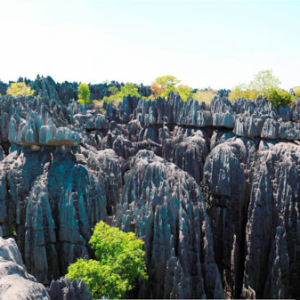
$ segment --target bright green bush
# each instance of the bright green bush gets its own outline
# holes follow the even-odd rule
[[[298,87],[294,87],[293,89],[296,96],[296,97],[300,97],[300,86],[296,86]]]
[[[181,98],[184,102],[188,100],[188,99],[192,94],[193,89],[186,85],[179,85],[177,89],[178,92]]]
[[[127,83],[123,86],[121,87],[121,91],[118,95],[118,97],[122,99],[125,96],[131,95],[132,96],[141,97],[139,93],[138,95],[138,88],[135,88],[134,84],[129,82]]]
[[[88,85],[83,83],[81,83],[78,88],[78,101],[79,103],[88,104],[90,101],[90,90]]]
[[[14,97],[21,96],[26,97],[31,96],[34,94],[35,90],[31,90],[31,88],[26,86],[26,83],[24,82],[18,82],[14,83],[11,83],[9,88],[8,88],[6,93],[9,95],[11,95]]]
[[[295,97],[290,94],[289,93],[279,89],[272,88],[267,91],[267,100],[271,102],[277,108],[281,105],[289,105],[295,101]]]
[[[107,89],[114,95],[116,95],[119,91],[119,90],[116,86],[112,86]]]
[[[144,243],[142,240],[136,238],[134,232],[125,233],[100,221],[96,226],[90,241],[92,248],[95,252],[96,260],[86,260],[80,259],[69,267],[66,276],[72,280],[76,279],[85,281],[89,290],[90,290],[95,298],[100,298],[103,296],[107,296],[111,298],[120,298],[124,297],[125,293],[133,288],[138,278],[143,279],[147,279],[146,269],[144,257],[146,253],[142,250]]]

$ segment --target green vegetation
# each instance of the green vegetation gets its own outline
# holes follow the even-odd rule
[[[7,95],[11,95],[15,97],[20,96],[26,97],[31,96],[35,93],[35,90],[31,90],[31,88],[26,86],[26,83],[24,82],[17,82],[15,83],[11,83],[10,87],[7,90]]]
[[[279,88],[280,80],[272,74],[272,70],[263,70],[254,75],[254,80],[247,84],[243,83],[236,86],[229,95],[229,100],[233,101],[234,99],[239,98],[254,99],[261,95],[271,102],[277,109],[279,105],[288,105],[294,102],[296,100],[293,96]]]
[[[114,95],[116,95],[119,91],[119,89],[117,88],[118,87],[112,86],[107,89]]]
[[[89,104],[90,100],[90,90],[88,85],[83,83],[81,83],[78,88],[78,102],[81,103],[85,104]]]
[[[138,88],[135,88],[134,84],[129,82],[125,84],[125,85],[121,87],[121,92],[117,95],[121,98],[124,98],[122,97],[130,95],[132,96],[141,97],[139,93],[138,95]]]
[[[267,100],[268,100],[277,108],[281,105],[288,105],[294,102],[295,100],[294,96],[293,96],[287,92],[284,91],[279,89],[272,88],[268,90],[267,96]]]
[[[78,259],[75,263],[70,265],[66,276],[72,280],[84,280],[88,288],[96,299],[105,296],[112,298],[120,298],[124,297],[125,293],[133,288],[138,279],[147,279],[145,261],[144,262],[145,253],[142,249],[144,242],[136,238],[134,232],[125,233],[100,221],[96,226],[90,241],[92,248],[95,252],[96,260],[90,259],[91,260]]]
[[[113,94],[110,96],[106,96],[102,98],[104,99],[97,101],[99,102],[94,102],[94,106],[99,108],[101,105],[101,109],[103,107],[103,103],[106,102],[114,105],[118,105],[122,101],[124,96],[129,96],[141,97],[141,96],[138,92],[138,88],[136,88],[134,84],[129,82],[122,86],[121,85],[121,90],[114,86],[109,87],[108,90]]]
[[[183,101],[187,101],[190,96],[192,95],[193,89],[186,85],[179,85],[177,89],[178,92]]]
[[[156,78],[155,80],[152,84],[150,88],[153,93],[152,97],[150,98],[155,98],[159,96],[163,97],[167,97],[171,90],[172,91],[178,92],[183,101],[187,101],[187,99],[191,96],[193,89],[186,85],[182,85],[176,86],[181,82],[174,76],[170,75],[166,75]]]
[[[192,94],[193,99],[198,101],[199,103],[203,102],[207,104],[210,104],[212,100],[216,95],[217,97],[217,91],[209,88],[210,89],[204,90],[199,90],[195,93]]]
[[[296,96],[296,97],[300,98],[300,86],[296,86],[298,87],[294,87],[293,89]]]

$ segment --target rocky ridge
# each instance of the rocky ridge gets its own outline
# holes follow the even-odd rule
[[[67,266],[79,257],[91,257],[92,253],[88,245],[91,229],[97,221],[104,220],[126,230],[135,231],[146,243],[147,263],[150,279],[148,283],[140,283],[137,297],[179,298],[222,297],[240,298],[297,298],[300,293],[297,286],[300,276],[299,236],[300,220],[299,198],[300,166],[300,101],[291,107],[281,107],[277,110],[262,97],[251,101],[237,99],[232,103],[225,97],[215,97],[209,106],[190,99],[184,103],[177,94],[170,93],[168,99],[146,100],[126,97],[118,107],[107,104],[105,115],[66,99],[72,92],[46,78],[42,78],[40,97],[16,98],[5,96],[0,98],[1,147],[0,152],[0,227],[2,237],[15,236],[27,269],[42,283],[47,284],[65,274]]]

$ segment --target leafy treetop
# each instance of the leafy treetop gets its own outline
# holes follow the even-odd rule
[[[265,97],[267,96],[268,92],[268,90],[272,88],[279,89],[280,80],[276,77],[273,75],[271,70],[264,70],[260,71],[255,75],[253,80],[248,84],[244,83],[242,83],[233,88],[232,92],[229,94],[229,98],[232,102],[235,98],[241,98],[243,97],[248,99],[252,99],[256,98],[261,95]]]
[[[254,80],[250,82],[249,88],[252,90],[258,91],[262,96],[267,96],[268,90],[272,88],[276,88],[275,89],[279,88],[280,80],[272,74],[272,70],[261,70],[263,71],[259,71],[254,77]]]
[[[112,86],[107,89],[114,95],[116,95],[119,91],[119,90],[116,86]]]
[[[291,95],[283,90],[279,88],[280,80],[272,74],[272,70],[263,70],[254,75],[254,80],[247,84],[240,84],[235,87],[229,95],[229,99],[232,101],[237,98],[243,98],[252,99],[256,98],[260,95],[264,97],[273,104],[277,109],[279,105],[288,105],[294,102],[295,98]]]
[[[78,88],[78,101],[79,103],[88,104],[90,101],[90,90],[88,85],[84,83],[81,83]]]
[[[96,260],[86,260],[80,259],[75,263],[70,265],[66,276],[72,280],[84,280],[95,298],[99,298],[106,296],[113,298],[120,298],[124,297],[125,293],[133,288],[138,278],[143,279],[147,279],[146,269],[144,257],[146,253],[142,250],[144,243],[142,240],[136,238],[134,232],[125,233],[100,221],[96,226],[93,234],[90,240],[90,244],[95,251]]]
[[[179,81],[175,76],[169,75],[164,75],[166,76],[157,77],[155,81],[162,87],[166,88],[167,89],[173,88],[178,84],[180,83],[180,79]]]
[[[123,86],[121,88],[121,92],[119,93],[119,97],[122,98],[125,96],[131,95],[132,96],[140,97],[140,94],[138,94],[138,88],[135,88],[134,84],[129,82],[127,83]]]
[[[296,97],[300,97],[300,86],[297,86],[293,88],[294,94],[295,92]]]
[[[35,90],[31,90],[31,88],[26,86],[26,83],[24,82],[17,82],[15,83],[11,83],[10,87],[8,88],[6,93],[15,97],[21,95],[19,96],[27,97],[33,95],[35,92]]]
[[[155,98],[159,96],[163,97],[167,97],[170,91],[174,90],[172,91],[178,92],[183,101],[187,101],[187,100],[192,93],[192,88],[186,85],[182,85],[176,86],[181,82],[174,76],[170,75],[166,75],[156,78],[155,82],[153,82],[150,88],[153,94],[152,98]]]

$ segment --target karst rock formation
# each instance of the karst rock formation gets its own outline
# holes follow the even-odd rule
[[[0,96],[0,237],[0,296],[12,293],[11,299],[22,299],[11,292],[22,288],[24,300],[28,291],[33,299],[63,299],[67,292],[69,299],[92,299],[84,283],[73,282],[61,277],[66,274],[68,265],[80,257],[88,258],[93,256],[89,243],[93,228],[98,221],[102,220],[125,231],[132,231],[145,242],[146,260],[149,280],[139,283],[134,295],[138,298],[300,298],[300,101],[289,107],[274,108],[272,104],[261,97],[251,101],[240,99],[230,102],[221,92],[209,105],[189,99],[184,103],[178,94],[171,92],[166,100],[161,98],[146,100],[128,96],[117,107],[106,103],[105,112],[77,103],[77,83],[57,83],[50,77],[40,77],[26,83],[38,92],[39,96],[22,97]],[[99,99],[109,94],[106,84],[90,86],[92,99]],[[139,93],[147,97],[151,92],[148,87],[140,87]],[[6,86],[1,82],[0,91],[4,95]]]

